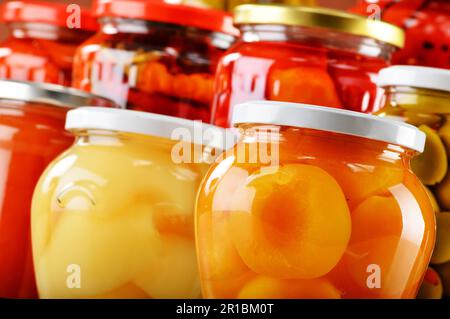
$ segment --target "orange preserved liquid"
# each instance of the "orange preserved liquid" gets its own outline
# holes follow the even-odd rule
[[[424,188],[410,170],[409,160],[413,153],[398,146],[357,137],[305,129],[282,128],[278,145],[279,166],[264,166],[261,159],[243,162],[239,160],[239,149],[248,151],[258,143],[256,150],[264,146],[265,141],[258,141],[258,126],[250,137],[244,137],[234,150],[212,168],[202,183],[197,204],[197,246],[203,294],[208,298],[412,298],[416,295],[430,258],[435,235],[433,211]]]

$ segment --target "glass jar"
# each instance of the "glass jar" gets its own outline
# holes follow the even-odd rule
[[[73,138],[64,131],[65,113],[72,107],[86,105],[111,106],[115,105],[111,101],[76,90],[53,85],[20,82],[0,80],[0,260],[0,298],[37,298],[32,262],[30,236],[30,214],[32,193],[39,177],[49,162],[65,149],[73,142]]]
[[[412,161],[412,169],[428,188],[437,216],[437,228],[438,238],[431,262],[433,266],[439,268],[445,292],[450,291],[450,277],[449,272],[440,271],[446,263],[450,266],[450,235],[449,231],[450,223],[450,175],[448,168],[450,152],[450,70],[415,66],[394,66],[380,71],[379,83],[386,91],[385,106],[378,115],[393,118],[415,125],[426,134],[427,138],[424,152]]]
[[[406,40],[405,45],[403,49],[395,53],[392,60],[393,64],[407,65],[418,65],[450,69],[450,33],[448,32],[450,21],[450,2],[447,0],[360,0],[357,5],[352,11],[360,14],[367,15],[378,16],[385,21],[401,27],[405,30]]]
[[[233,43],[237,30],[233,29],[231,17],[224,12],[179,5],[172,5],[156,0],[113,0],[108,2],[94,1],[95,12],[101,25],[101,30],[79,48],[75,61],[75,71],[73,85],[78,88],[98,94],[107,94],[122,106],[134,110],[145,111],[191,119],[210,121],[210,105],[213,95],[213,82],[217,61],[221,54]]]
[[[8,1],[0,7],[0,21],[6,24],[8,36],[0,45],[0,78],[23,81],[44,82],[69,86],[71,82],[73,58],[77,47],[95,32],[97,25],[87,10],[82,9],[78,20],[71,17],[79,11],[72,11],[68,5],[53,3],[48,3],[44,1]],[[79,20],[80,25],[75,24],[70,27]]]
[[[410,159],[422,150],[425,141],[424,134],[412,126],[360,113],[301,104],[264,101],[246,103],[236,106],[232,123],[239,128],[242,137],[234,148],[209,170],[200,187],[196,210],[196,231],[202,289],[205,297],[212,298],[414,298],[429,262],[435,238],[435,218],[424,187],[410,169]]]
[[[194,205],[198,186],[204,174],[222,147],[223,130],[197,122],[155,114],[126,110],[88,108],[75,110],[68,113],[66,126],[76,137],[75,144],[52,163],[41,178],[34,195],[32,213],[33,254],[39,294],[41,298],[197,298],[200,294],[194,236]]]
[[[235,9],[235,24],[240,27],[241,35],[240,39],[221,59],[217,70],[212,118],[214,124],[226,127],[229,126],[234,105],[251,100],[272,100],[303,103],[347,109],[364,112],[375,111],[380,93],[374,81],[379,70],[388,65],[391,55],[403,42],[403,34],[400,29],[382,22],[371,20],[336,10],[295,6],[269,5],[242,5]]]
[[[243,4],[262,3],[266,4],[271,3],[281,3],[295,5],[307,5],[311,6],[316,4],[316,0],[164,0],[165,2],[173,4],[180,4],[193,6],[207,8],[212,8],[231,11],[237,6]]]

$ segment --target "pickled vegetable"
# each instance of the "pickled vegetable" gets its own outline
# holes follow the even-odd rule
[[[412,164],[411,163],[413,170],[425,185],[434,185],[442,181],[446,175],[448,166],[448,160],[446,151],[444,145],[436,132],[432,129],[425,125],[421,125],[419,128],[426,134],[427,138],[424,152],[413,159]]]
[[[450,211],[450,174],[447,174],[447,175],[442,182],[438,184],[435,188],[435,194],[439,204],[441,208],[447,211]]]
[[[438,132],[440,137],[442,140],[446,148],[447,154],[450,154],[450,120],[449,122],[450,117],[448,117],[447,116],[446,121],[440,128]]]
[[[437,229],[437,234],[435,248],[431,260],[431,264],[441,264],[450,261],[450,213],[444,212],[436,215]]]
[[[426,192],[428,196],[434,212],[436,213],[440,212],[440,209],[436,198],[432,191],[427,187],[425,187]]]

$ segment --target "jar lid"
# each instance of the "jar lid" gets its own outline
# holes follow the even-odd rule
[[[94,14],[98,17],[115,17],[153,21],[196,27],[202,29],[229,34],[234,36],[238,36],[239,32],[233,25],[232,16],[224,11],[195,7],[177,4],[170,4],[160,0],[94,0]]]
[[[450,93],[450,70],[430,67],[398,65],[399,66],[393,66],[380,70],[377,82],[379,86],[383,87],[390,86],[409,86],[417,88],[446,91]]]
[[[72,108],[87,105],[93,105],[111,107],[119,107],[114,102],[106,98],[88,93],[84,91],[53,84],[14,81],[10,80],[0,80],[0,100],[14,100],[32,103],[40,103],[54,106]]]
[[[234,20],[236,25],[251,24],[274,24],[309,27],[316,27],[375,39],[395,46],[400,48],[404,46],[405,37],[402,29],[394,25],[343,11],[318,7],[275,5],[246,4],[238,6],[234,9]]]
[[[0,21],[7,22],[23,22],[44,23],[70,29],[68,26],[68,20],[78,8],[81,8],[79,20],[81,30],[95,31],[98,30],[98,25],[96,21],[92,16],[89,10],[85,8],[68,4],[64,5],[64,4],[41,1],[25,0],[20,1],[9,1],[4,3],[0,8]],[[74,28],[74,30],[79,30],[78,28]]]
[[[169,116],[145,112],[121,109],[117,109],[93,107],[85,107],[72,110],[67,113],[65,128],[70,131],[79,130],[104,130],[139,134],[160,137],[175,140],[180,140],[200,145],[206,145],[221,150],[225,150],[232,147],[235,143],[236,137],[232,131],[221,128],[211,125],[202,123],[201,121],[195,121]]]
[[[270,124],[320,130],[365,138],[398,145],[404,147],[423,153],[425,142],[425,134],[415,127],[405,123],[362,113],[332,108],[311,105],[270,101],[256,101],[236,105],[233,113],[232,124],[235,126],[246,123],[263,124]]]

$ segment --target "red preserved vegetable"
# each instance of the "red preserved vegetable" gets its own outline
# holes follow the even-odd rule
[[[352,9],[353,12],[365,15],[378,16],[383,20],[403,28],[406,35],[405,47],[401,50],[395,53],[392,60],[393,64],[400,64],[417,65],[444,68],[450,69],[450,1],[444,0],[360,0],[355,8]]]
[[[275,100],[289,102],[298,102],[340,108],[369,113],[377,110],[381,93],[375,82],[376,75],[380,69],[389,65],[391,54],[403,43],[403,33],[399,28],[377,21],[368,20],[362,17],[330,9],[276,5],[246,5],[235,8],[235,24],[240,28],[241,36],[238,42],[223,55],[218,66],[212,118],[213,124],[228,127],[234,105],[251,100]]]
[[[23,81],[29,81],[59,84],[68,86],[71,82],[73,58],[76,48],[96,31],[97,25],[87,10],[83,9],[79,12],[78,6],[71,8],[66,5],[41,1],[10,1],[4,3],[0,8],[0,19],[6,26],[9,35],[0,45],[0,78]]]
[[[211,104],[213,97],[214,76],[217,62],[224,51],[229,48],[238,32],[232,25],[231,16],[221,11],[170,4],[155,0],[113,0],[109,2],[94,1],[94,11],[101,25],[101,30],[80,47],[76,54],[73,86],[97,94],[111,96],[121,107],[197,120],[209,121]]]

